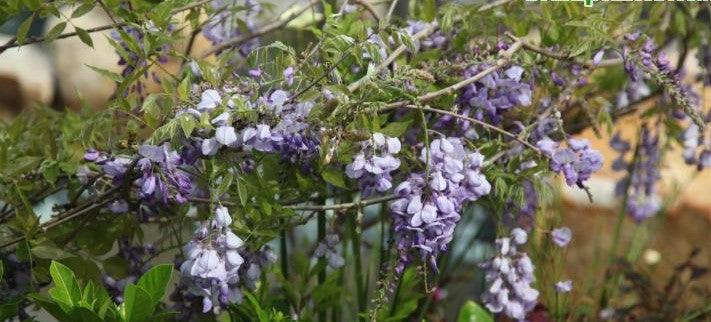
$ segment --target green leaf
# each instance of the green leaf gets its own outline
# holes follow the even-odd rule
[[[70,307],[73,306],[81,300],[81,291],[77,282],[73,271],[66,266],[53,260],[50,265],[50,274],[55,285],[55,287],[49,290],[49,293],[54,300],[65,304]]]
[[[8,302],[10,303],[6,303],[0,304],[0,320],[5,321],[9,321],[14,317],[17,315],[19,307],[19,302]]]
[[[191,115],[187,113],[183,113],[179,118],[179,124],[183,132],[186,137],[190,137],[193,131],[197,125],[197,120]]]
[[[408,129],[411,123],[415,120],[411,118],[409,119],[405,119],[401,121],[388,123],[388,125],[380,130],[381,133],[387,136],[394,137],[399,137],[403,135]]]
[[[114,81],[119,83],[124,81],[122,80],[124,80],[122,76],[118,74],[105,69],[93,66],[87,65],[90,68],[103,76],[108,78]]]
[[[143,275],[138,281],[138,285],[147,292],[156,303],[160,302],[165,294],[166,289],[171,279],[173,266],[169,264],[161,264],[152,268]]]
[[[77,34],[81,41],[87,45],[93,48],[93,41],[91,37],[87,31],[81,28],[77,27],[75,27]]]
[[[190,78],[186,77],[181,82],[177,89],[177,93],[179,97],[182,101],[187,101],[189,97],[190,84]]]
[[[151,295],[142,288],[133,284],[128,284],[124,290],[124,302],[122,306],[122,311],[125,322],[141,322],[148,321],[156,304],[152,299]]]
[[[41,6],[43,1],[41,0],[23,0],[24,3],[30,11],[34,11],[38,10]]]
[[[248,198],[248,194],[247,189],[245,185],[240,178],[237,182],[237,190],[241,205],[244,206],[247,204]]]
[[[85,307],[76,307],[71,311],[70,316],[70,320],[66,321],[72,321],[93,322],[99,322],[104,321],[98,314]]]
[[[16,36],[17,38],[17,42],[20,44],[24,44],[26,39],[27,34],[31,26],[35,16],[31,15],[22,22],[18,28]]]
[[[92,10],[94,7],[93,1],[91,2],[85,3],[80,6],[73,11],[71,17],[74,18],[80,17],[85,14]]]
[[[73,256],[57,246],[50,242],[40,244],[32,248],[31,252],[35,257],[43,259],[61,259]]]
[[[53,40],[63,32],[66,27],[67,23],[65,22],[61,22],[50,29],[45,37],[45,41],[49,42]]]
[[[470,300],[465,303],[461,308],[458,314],[457,322],[493,322],[494,320],[491,314],[485,309],[476,303]]]
[[[4,276],[4,263],[1,259],[0,261],[0,279],[1,281]]]
[[[347,189],[343,173],[340,169],[333,167],[325,169],[322,173],[322,178],[327,182],[337,187]]]
[[[38,305],[55,318],[60,321],[71,321],[67,312],[65,312],[61,306],[55,302],[48,298],[42,295],[38,294],[31,294],[27,296],[34,302],[34,303]]]

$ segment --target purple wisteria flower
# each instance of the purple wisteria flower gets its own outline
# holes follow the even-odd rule
[[[568,293],[573,290],[573,285],[572,280],[567,280],[563,281],[555,282],[555,286],[556,292],[561,293]]]
[[[598,151],[591,148],[589,140],[583,139],[569,139],[567,148],[560,148],[558,143],[546,137],[537,142],[537,147],[546,155],[550,158],[549,162],[550,168],[553,172],[561,173],[565,176],[566,182],[569,186],[577,186],[584,189],[584,182],[590,178],[592,174],[600,169],[603,163],[603,157]]]
[[[329,267],[336,269],[342,267],[345,263],[345,259],[338,252],[336,248],[339,244],[340,240],[339,236],[335,234],[327,234],[323,240],[319,242],[314,252],[314,258],[325,258],[327,261]]]
[[[428,261],[431,267],[436,270],[436,258],[439,253],[447,250],[447,246],[452,239],[455,227],[460,218],[460,214],[465,202],[476,200],[490,192],[491,186],[480,169],[483,159],[483,155],[465,148],[461,139],[451,137],[432,140],[429,149],[422,147],[420,160],[429,165],[429,172],[412,173],[408,179],[397,186],[395,192],[400,198],[389,204],[394,217],[393,227],[399,254],[399,262],[396,269],[401,273],[409,262],[412,251],[417,251],[422,259]]]
[[[120,57],[118,63],[123,69],[121,73],[122,77],[128,77],[135,71],[148,66],[149,61],[146,57],[145,48],[144,50],[145,43],[144,38],[146,35],[141,29],[131,26],[124,26],[120,31],[114,29],[111,33],[111,38],[121,50],[116,49]],[[155,49],[155,52],[148,54],[148,56],[156,56],[159,63],[164,64],[168,62],[168,58],[167,54],[171,46],[166,44]],[[138,93],[139,95],[143,96],[145,88],[145,84],[139,80],[129,87],[129,91]],[[161,31],[156,28],[152,23],[145,29],[150,33],[160,33]],[[160,79],[157,73],[151,71],[150,76],[154,82],[160,83]],[[141,52],[134,52],[134,46],[129,45],[129,41],[138,46]],[[144,71],[142,77],[148,77],[149,71]],[[168,32],[172,31],[173,25],[168,25]],[[129,39],[124,39],[121,32]]]
[[[466,115],[470,115],[474,118],[480,120],[487,118],[494,124],[499,124],[503,119],[503,114],[510,109],[521,106],[529,106],[532,102],[532,90],[530,84],[522,81],[524,72],[524,69],[519,66],[513,66],[501,73],[497,71],[489,74],[480,80],[464,87],[458,99],[458,103],[463,109],[460,114]],[[464,78],[470,78],[491,66],[485,64],[471,66],[464,73]]]
[[[178,167],[185,164],[178,152],[171,149],[169,144],[166,143],[160,146],[148,145],[143,145],[139,147],[139,154],[141,157],[136,164],[142,174],[141,178],[137,180],[137,184],[140,188],[140,194],[141,198],[147,201],[161,201],[165,204],[170,199],[182,204],[187,201],[187,197],[191,194],[194,185],[193,180],[189,174]]]
[[[319,153],[320,142],[318,131],[313,130],[307,120],[309,113],[315,104],[311,101],[297,102],[290,102],[290,92],[278,89],[254,101],[247,101],[246,106],[251,109],[256,109],[260,114],[262,121],[252,122],[242,119],[234,111],[235,107],[232,98],[227,103],[227,111],[212,119],[211,123],[215,126],[214,137],[199,139],[202,155],[211,156],[216,154],[223,147],[238,149],[248,152],[257,151],[267,153],[279,153],[282,161],[301,166],[303,171],[307,172],[312,169],[312,162]],[[201,101],[196,108],[183,111],[200,118],[203,113],[208,112],[222,103],[222,97],[230,97],[235,98],[238,94],[222,93],[213,89],[203,91]],[[289,74],[287,69],[284,74]]]
[[[572,239],[572,232],[570,228],[566,227],[560,227],[562,228],[557,228],[552,230],[550,234],[551,239],[555,245],[556,244],[559,247],[564,247],[568,245],[568,244]]]
[[[354,156],[353,162],[347,165],[345,169],[347,177],[358,180],[359,187],[363,196],[371,196],[375,191],[384,192],[388,190],[392,187],[392,180],[391,173],[400,167],[400,160],[393,155],[399,153],[401,148],[401,144],[398,138],[384,136],[382,133],[374,133],[370,140],[360,142],[361,147],[361,151]]]
[[[651,131],[645,126],[643,126],[636,154],[632,156],[632,165],[624,160],[626,153],[630,150],[629,143],[620,138],[619,135],[614,136],[610,146],[621,154],[613,164],[613,169],[619,171],[629,171],[626,176],[617,183],[615,190],[617,196],[622,197],[626,196],[626,209],[629,214],[635,221],[640,222],[656,214],[661,208],[661,199],[658,194],[656,185],[661,178],[660,169],[661,155],[658,136],[652,135]]]
[[[183,251],[187,259],[180,266],[183,282],[191,293],[203,298],[203,312],[214,311],[219,312],[221,307],[241,301],[242,295],[238,287],[239,277],[238,271],[244,261],[239,251],[244,243],[238,236],[233,233],[229,226],[232,221],[227,209],[219,206],[215,213],[214,219],[210,222],[203,222],[195,232],[193,239],[185,246]]]
[[[447,39],[444,34],[441,30],[437,30],[423,39],[415,42],[415,46],[416,50],[425,50],[437,48],[442,48],[446,45]],[[407,22],[407,25],[404,29],[405,33],[411,37],[422,31],[427,28],[429,28],[431,24],[420,20],[416,21],[411,20]]]
[[[243,5],[234,0],[212,0],[212,8],[217,12],[203,28],[203,35],[214,44],[220,44],[225,42],[232,38],[239,37],[242,33],[240,25],[243,23],[251,33],[256,27],[256,19],[261,11],[261,6],[258,1],[250,0],[245,0]],[[242,43],[238,50],[239,54],[245,57],[256,48],[259,46],[259,38],[255,37]],[[232,9],[239,6],[243,6],[247,9],[244,12],[244,20],[240,19]]]
[[[518,320],[524,320],[526,316],[536,305],[539,292],[530,285],[535,281],[534,270],[534,265],[526,253],[517,251],[517,247],[522,246],[527,240],[524,230],[514,230],[511,237],[504,237],[496,240],[497,253],[494,257],[479,265],[485,270],[486,289],[482,295],[482,300],[488,309],[493,313],[502,313],[510,318]]]

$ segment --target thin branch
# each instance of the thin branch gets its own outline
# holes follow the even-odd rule
[[[547,57],[559,60],[568,61],[579,64],[587,68],[604,67],[608,67],[620,65],[623,61],[622,58],[605,59],[596,64],[591,60],[587,61],[582,61],[578,59],[574,56],[570,56],[569,54],[557,53],[541,47],[537,45],[533,44],[513,35],[509,32],[506,32],[506,36],[515,41],[520,41],[524,49],[535,52]]]
[[[453,112],[445,110],[428,107],[424,107],[413,105],[406,105],[402,107],[417,110],[421,110],[441,114],[447,115],[462,119],[476,124],[488,129],[498,132],[515,140],[519,142],[539,154],[543,154],[537,147],[522,139],[516,135],[506,130],[494,125],[463,115]]]
[[[512,1],[513,0],[497,0],[483,5],[476,11],[479,12],[483,12],[496,7],[506,4]]]
[[[7,43],[0,47],[0,53],[1,53],[10,48],[17,47],[24,45],[42,42],[47,39],[44,37],[35,37],[26,39],[23,44],[18,44],[16,37],[12,37]],[[95,27],[84,30],[88,33],[92,33],[112,29],[124,26],[128,23],[124,22],[117,22],[115,23]],[[175,9],[170,12],[174,15],[183,11],[190,10],[210,2],[213,0],[202,0],[197,2],[181,7]],[[54,38],[54,40],[67,38],[77,36],[78,32],[74,31],[74,32],[65,33],[58,36]]]
[[[357,207],[364,207],[373,204],[386,202],[398,198],[396,195],[385,195],[387,196],[378,197],[352,202],[328,205],[285,205],[284,208],[300,211],[314,211],[337,210],[342,210]],[[192,202],[205,203],[210,203],[210,200],[206,198],[192,197],[187,199]],[[220,204],[230,207],[239,205],[238,203],[224,200],[220,200]]]
[[[56,219],[45,223],[41,225],[41,229],[45,231],[78,217],[84,214],[102,207],[112,201],[113,201],[112,195],[122,189],[122,186],[117,186],[108,190],[100,196],[93,200],[85,203],[79,207],[71,209],[57,215]],[[0,249],[16,244],[26,239],[26,236],[21,236],[0,245]]]
[[[502,53],[501,57],[495,64],[471,77],[445,88],[419,96],[416,101],[422,102],[426,102],[443,95],[450,94],[468,85],[480,80],[490,74],[507,64],[510,60],[513,54],[521,48],[521,42],[516,42],[511,45],[509,49]],[[404,107],[412,102],[406,101],[399,101],[385,105],[380,111],[386,111],[397,108]]]
[[[203,54],[202,58],[204,58],[217,53],[221,51],[238,45],[257,37],[278,29],[284,26],[302,14],[306,11],[320,2],[319,0],[310,0],[309,3],[300,8],[283,18],[279,18],[259,28],[253,32],[228,39],[228,40],[212,47]]]
[[[643,97],[636,101],[632,102],[625,107],[616,109],[611,114],[613,122],[614,121],[622,117],[635,112],[640,107],[656,99],[661,95],[661,91],[656,91],[644,97]],[[586,121],[579,123],[575,123],[565,128],[566,132],[574,134],[578,133],[591,126],[590,121],[586,119]]]
[[[385,195],[387,196],[378,197],[351,202],[345,203],[336,204],[328,205],[299,205],[287,206],[285,207],[293,210],[308,211],[342,210],[353,208],[361,208],[369,205],[381,203],[396,199],[401,197],[394,195]]]
[[[328,77],[330,69],[337,69],[343,61],[349,57],[348,53],[354,48],[356,48],[364,41],[360,41],[351,44],[348,48],[342,51],[338,60],[331,67],[327,66],[327,70],[320,76],[311,82],[305,87],[296,93],[287,100],[287,102],[293,102],[297,98],[318,84],[322,80]],[[319,43],[307,56],[304,60],[304,64],[308,59],[318,48],[321,43],[320,41]],[[373,31],[364,38],[367,39],[376,32]]]
[[[371,72],[369,72],[364,76],[348,86],[348,90],[352,92],[356,91],[364,82],[368,80],[375,75],[377,75],[393,62],[400,55],[407,49],[407,45],[403,44],[397,48],[379,65]],[[433,32],[437,27],[436,22],[433,22],[426,28],[422,30],[416,34],[412,36],[412,41],[417,41],[427,36]]]
[[[381,19],[378,13],[371,3],[370,3],[366,0],[350,0],[353,2],[367,10],[370,14],[376,21],[376,22],[380,22]]]
[[[397,6],[398,0],[393,0],[391,3],[387,13],[383,21],[384,21],[385,24],[388,24],[393,14],[395,9]]]

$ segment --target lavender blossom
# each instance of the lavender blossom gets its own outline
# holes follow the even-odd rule
[[[464,87],[457,101],[459,105],[463,107],[462,114],[467,115],[471,114],[475,119],[482,120],[487,117],[493,124],[499,124],[503,119],[503,114],[507,111],[515,107],[522,106],[529,106],[532,102],[532,91],[531,86],[527,83],[522,81],[524,69],[518,66],[513,66],[502,73],[496,71],[489,74],[480,80]],[[484,64],[469,67],[464,73],[464,78],[468,78],[472,77],[490,66]],[[465,126],[470,126],[465,121]]]
[[[231,219],[226,208],[221,207],[216,210],[215,219],[209,223],[205,222],[195,231],[194,238],[183,248],[187,258],[180,266],[183,283],[187,285],[189,291],[195,295],[203,298],[203,312],[214,311],[219,312],[221,307],[241,301],[241,293],[238,286],[239,278],[238,270],[245,261],[238,250],[243,246],[243,241],[233,233],[229,226]]]
[[[524,320],[527,312],[531,311],[537,303],[539,292],[530,285],[535,281],[534,266],[527,254],[518,251],[517,247],[522,246],[525,239],[520,238],[520,231],[515,231],[513,236],[496,239],[497,255],[479,265],[486,271],[485,278],[487,287],[482,296],[483,302],[492,313],[502,313],[512,319]]]
[[[399,153],[401,148],[401,143],[397,138],[387,137],[380,133],[374,133],[370,140],[360,142],[361,150],[354,158],[353,162],[346,166],[346,175],[350,178],[357,179],[363,196],[371,196],[375,191],[380,192],[384,192],[388,190],[392,187],[392,180],[391,173],[399,168],[401,161],[392,155]]]
[[[569,139],[567,148],[560,148],[558,143],[548,138],[544,138],[536,143],[539,149],[550,158],[549,164],[552,171],[565,175],[566,183],[570,186],[577,186],[584,189],[584,182],[590,178],[592,174],[602,168],[603,160],[602,156],[598,151],[591,148],[588,140],[582,139]]]
[[[416,50],[425,50],[437,48],[442,48],[446,45],[447,39],[444,34],[441,30],[437,30],[430,34],[423,39],[415,42]],[[411,20],[407,22],[407,25],[404,29],[405,33],[411,37],[417,34],[425,29],[430,27],[430,23],[422,21],[413,21]]]
[[[571,280],[567,280],[563,281],[555,282],[555,286],[556,292],[561,293],[569,293],[573,288],[573,284]]]
[[[572,239],[572,233],[569,227],[561,227],[561,228],[557,228],[552,230],[550,234],[551,235],[551,239],[553,242],[555,244],[559,247],[565,247]]]
[[[314,258],[325,258],[329,266],[334,269],[337,269],[341,267],[345,264],[345,259],[337,252],[336,246],[338,246],[340,239],[338,235],[334,234],[327,234],[323,240],[319,242],[314,253]]]
[[[242,33],[240,25],[241,21],[230,8],[238,6],[237,0],[212,0],[212,8],[217,12],[205,26],[203,29],[203,35],[215,45],[224,43],[230,39],[240,36]],[[250,0],[244,0],[245,14],[244,24],[250,32],[255,30],[256,26],[256,18],[261,11],[261,6],[258,1]],[[239,54],[245,57],[256,48],[259,46],[259,38],[255,37],[242,43],[238,49]]]
[[[144,52],[144,38],[146,35],[141,29],[130,26],[124,26],[121,31],[113,30],[111,34],[112,41],[115,41],[117,45],[122,50],[116,50],[120,57],[117,65],[124,66],[121,75],[124,77],[128,77],[135,71],[148,66],[149,61],[145,56],[156,56],[159,63],[164,64],[168,62],[168,58],[167,53],[170,48],[167,44],[156,48],[155,51],[147,55]],[[145,84],[139,80],[129,88],[128,92],[135,92],[143,96],[145,88]],[[160,77],[154,72],[150,72],[150,76],[155,83],[160,83]],[[153,25],[145,29],[150,33],[156,33],[161,32]],[[128,41],[132,42],[140,48],[141,52],[134,52],[134,46],[129,45]],[[145,71],[142,76],[147,79],[149,71]],[[172,25],[168,25],[168,31],[172,31]]]
[[[394,219],[393,225],[399,256],[397,271],[401,273],[411,260],[410,252],[414,250],[436,270],[436,257],[442,251],[446,251],[448,243],[452,240],[455,227],[460,218],[460,214],[465,202],[476,200],[490,192],[491,186],[479,169],[484,159],[482,155],[465,148],[461,139],[450,137],[437,139],[431,142],[429,149],[422,148],[420,160],[429,164],[429,173],[412,173],[409,178],[395,189],[395,193],[401,197],[390,204]]]
[[[139,154],[142,158],[138,160],[137,166],[142,173],[141,178],[137,180],[137,185],[141,188],[140,194],[143,199],[147,201],[161,201],[165,204],[170,199],[180,203],[186,202],[193,189],[193,180],[189,174],[178,167],[184,164],[179,154],[170,148],[169,144],[166,143],[161,146],[143,145],[139,148]]]
[[[657,192],[656,184],[661,178],[659,170],[661,154],[659,148],[659,141],[658,136],[653,136],[650,130],[645,125],[642,129],[639,145],[633,158],[633,164],[625,163],[623,158],[628,149],[619,148],[620,143],[616,144],[621,155],[616,161],[615,170],[622,171],[630,170],[627,176],[620,180],[617,184],[615,191],[618,196],[622,197],[626,195],[626,203],[625,207],[632,218],[639,222],[656,214],[661,209],[661,200]]]

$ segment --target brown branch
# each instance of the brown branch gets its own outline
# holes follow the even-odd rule
[[[57,215],[56,219],[45,223],[40,226],[43,231],[46,231],[89,212],[97,209],[105,205],[114,200],[113,195],[124,187],[120,186],[117,186],[108,190],[100,196],[93,200],[85,203],[77,208],[68,210]],[[26,236],[21,236],[0,245],[0,249],[16,244],[26,239]]]
[[[526,41],[520,38],[515,36],[509,32],[506,32],[506,36],[515,41],[520,41],[524,49],[538,53],[542,55],[550,58],[572,62],[583,66],[587,68],[604,67],[608,67],[620,65],[623,62],[621,58],[606,59],[595,65],[592,61],[582,61],[573,56],[571,56],[568,54],[556,53],[544,48]]]
[[[513,0],[497,0],[490,3],[485,4],[478,8],[477,12],[483,12],[496,7],[503,5],[512,1]]]
[[[314,211],[337,210],[341,210],[358,207],[362,207],[374,204],[386,202],[398,198],[396,195],[385,195],[387,196],[376,197],[353,202],[343,203],[339,204],[325,205],[285,205],[284,208],[300,211]],[[193,197],[188,199],[189,201],[201,203],[210,203],[211,199],[206,198]],[[240,205],[238,203],[224,200],[220,200],[219,203],[225,206],[231,207]]]
[[[14,37],[7,42],[7,43],[0,47],[0,53],[1,53],[10,48],[22,46],[23,45],[37,43],[45,41],[47,39],[44,37],[35,37],[26,39],[24,43],[22,44],[17,43],[16,37]],[[117,27],[121,27],[126,25],[126,22],[117,22],[110,24],[104,25],[91,28],[84,30],[88,33],[92,33],[116,28]],[[177,14],[177,13],[195,8],[210,2],[211,0],[202,0],[195,3],[190,4],[173,10],[171,14]],[[75,31],[62,34],[53,39],[62,39],[77,36],[78,32]]]
[[[306,211],[314,211],[337,210],[341,210],[353,208],[361,208],[369,205],[381,203],[400,198],[396,195],[385,195],[387,196],[377,197],[352,202],[336,204],[328,205],[299,205],[287,206],[285,207],[293,210]]]
[[[278,29],[284,26],[302,14],[307,10],[321,2],[318,0],[310,0],[309,3],[283,18],[279,18],[262,26],[253,32],[228,39],[228,40],[212,47],[203,54],[202,58],[204,58],[217,53],[221,51],[238,45],[257,37],[268,33]]]
[[[536,147],[512,133],[497,126],[463,115],[453,112],[445,110],[428,107],[423,107],[412,105],[406,105],[402,107],[418,110],[421,110],[441,114],[448,115],[468,121],[476,124],[488,129],[498,132],[515,140],[519,142],[539,154],[543,153]]]
[[[418,97],[417,101],[422,102],[426,102],[443,95],[450,94],[468,85],[480,80],[490,74],[507,64],[510,60],[513,54],[521,48],[521,42],[516,42],[511,45],[509,49],[502,53],[501,58],[492,66],[480,72],[473,76],[462,81],[437,91],[431,92]],[[406,101],[399,101],[397,102],[389,103],[379,110],[382,112],[397,108],[404,107],[412,102]]]

